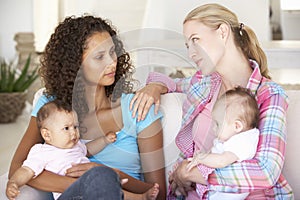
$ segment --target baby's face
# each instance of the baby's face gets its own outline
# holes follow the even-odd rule
[[[47,129],[49,130],[50,140],[48,143],[56,147],[65,149],[67,148],[71,148],[78,142],[80,135],[79,136],[78,121],[77,113],[73,112],[57,111],[57,112],[50,116],[50,118],[46,123]]]
[[[229,138],[236,134],[234,126],[235,126],[234,120],[232,113],[228,113],[232,111],[233,110],[227,109],[224,103],[217,103],[214,107],[214,108],[212,112],[213,124],[213,130],[220,141],[223,142],[227,141]]]

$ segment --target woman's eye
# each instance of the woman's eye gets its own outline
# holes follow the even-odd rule
[[[103,59],[103,55],[99,55],[95,57],[97,58],[95,59],[99,59],[99,60]]]
[[[80,127],[77,125],[73,127],[75,128],[74,129],[76,130]]]
[[[64,127],[64,130],[67,131],[69,130],[69,127]]]
[[[199,38],[195,37],[191,39],[193,43],[195,43],[199,41]]]

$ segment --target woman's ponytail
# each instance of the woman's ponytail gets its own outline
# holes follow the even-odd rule
[[[235,41],[236,45],[240,47],[243,53],[247,58],[252,59],[256,61],[260,67],[260,69],[262,76],[267,77],[265,78],[271,79],[268,68],[267,63],[267,59],[265,54],[260,45],[256,36],[256,35],[251,28],[241,23],[238,27],[233,28],[233,31],[235,35]]]

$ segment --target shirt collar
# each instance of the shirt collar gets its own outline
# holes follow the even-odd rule
[[[250,66],[252,67],[253,71],[248,82],[247,86],[248,90],[249,88],[254,95],[258,89],[259,85],[260,85],[263,78],[263,76],[261,74],[259,66],[257,62],[253,60],[249,60]]]

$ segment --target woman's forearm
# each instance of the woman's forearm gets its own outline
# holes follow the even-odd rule
[[[146,82],[147,84],[154,83],[159,83],[167,88],[167,91],[164,93],[169,92],[173,92],[186,93],[189,89],[190,87],[191,77],[173,79],[168,76],[167,75],[156,72],[150,72]]]
[[[153,90],[158,91],[159,91],[160,94],[164,94],[168,92],[168,90],[167,85],[166,87],[163,83],[157,82],[153,82],[148,84],[149,86],[151,84],[155,89]]]
[[[37,189],[49,192],[56,192],[63,193],[70,185],[76,181],[76,178],[73,178],[65,176],[58,175],[48,171],[43,171],[40,175],[30,181],[28,184],[29,185]]]
[[[121,180],[122,179],[128,179],[128,180],[124,185],[123,183],[122,188],[126,190],[127,191],[135,193],[143,193],[150,189],[152,186],[153,188],[153,184],[148,183],[138,180],[123,172],[117,169],[114,169],[114,171],[116,171],[119,175]]]
[[[176,89],[176,85],[172,79],[166,75],[156,72],[151,72],[148,77],[146,81],[147,84],[154,83],[158,83],[165,88],[161,91],[161,95],[162,94],[169,92],[174,92]]]
[[[159,184],[160,191],[157,199],[165,199],[166,192],[165,165],[164,155],[163,148],[163,134],[162,130],[161,121],[158,119],[140,133],[138,137],[138,142],[141,160],[142,166],[144,173],[145,181],[152,184],[157,183]]]

